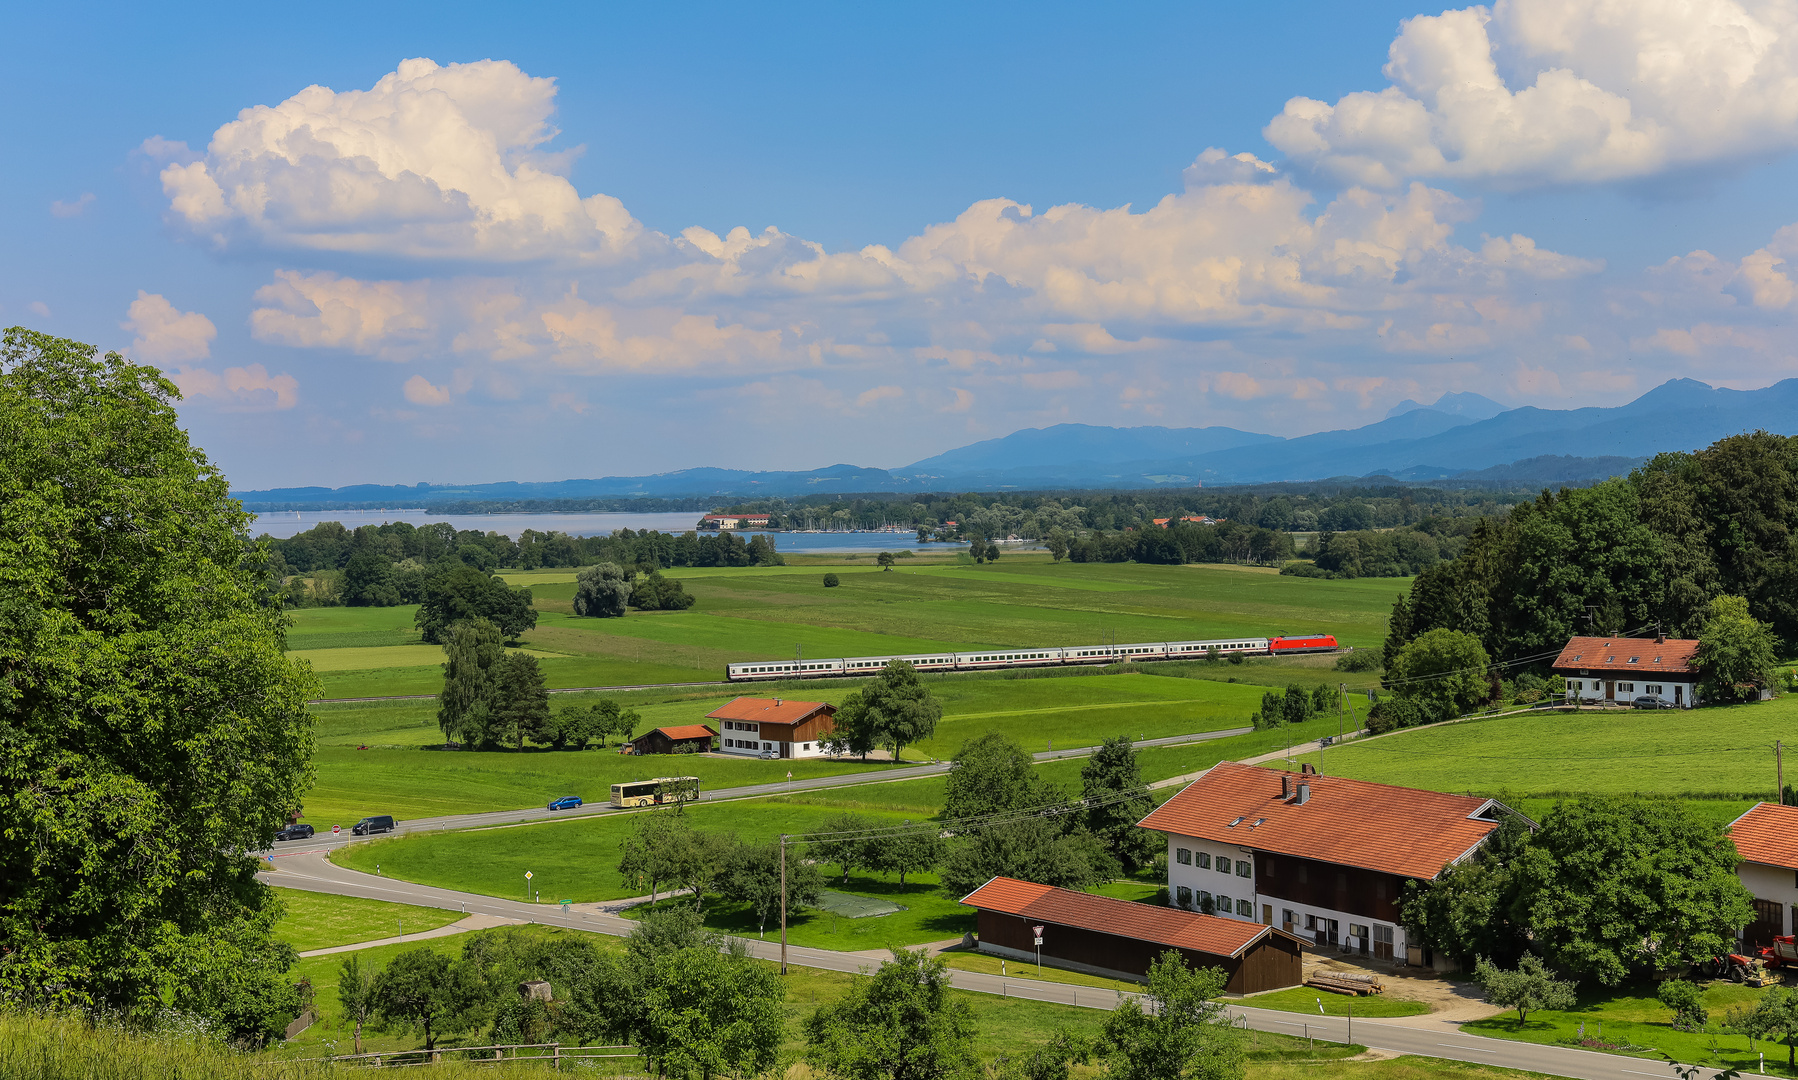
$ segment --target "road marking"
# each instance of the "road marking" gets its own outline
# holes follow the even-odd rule
[[[1632,1070],[1619,1070],[1622,1072],[1636,1075],[1660,1077],[1664,1078],[1676,1074],[1672,1073],[1649,1073]]]
[[[1492,1054],[1496,1054],[1498,1051],[1494,1049],[1488,1049],[1462,1046],[1458,1044],[1437,1043],[1436,1045],[1448,1047],[1473,1052],[1480,1052]]]

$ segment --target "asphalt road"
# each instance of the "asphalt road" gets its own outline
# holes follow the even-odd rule
[[[1403,1054],[1450,1059],[1588,1080],[1638,1080],[1645,1077],[1681,1080],[1667,1063],[1566,1048],[1469,1036],[1446,1024],[1439,1029],[1231,1006],[1230,1013],[1252,1029],[1346,1043],[1352,1040],[1368,1047]],[[286,854],[276,870],[258,875],[270,885],[466,912],[622,936],[638,925],[597,905],[577,905],[566,910],[554,905],[525,903],[425,886],[354,872],[330,863],[323,852]],[[952,985],[967,991],[1109,1010],[1129,996],[1120,991],[1057,984],[950,969]],[[816,969],[851,972],[873,969],[882,960],[878,953],[852,953],[788,946],[788,963]],[[749,953],[765,959],[779,960],[778,941],[744,938]]]
[[[945,774],[951,766],[945,761],[917,765],[870,770],[789,781],[784,780],[701,792],[701,803],[758,797],[876,783],[887,783]],[[379,835],[388,836],[489,827],[540,821],[587,817],[623,812],[605,803],[592,803],[573,810],[553,811],[539,807],[444,816],[400,821],[393,832]],[[309,840],[279,842],[267,853],[277,855],[329,850],[364,839],[350,836],[351,822],[344,822],[342,835],[332,836],[327,825]],[[1179,745],[1207,741],[1249,733],[1250,728],[1235,728],[1182,735],[1135,742],[1137,748]],[[1090,756],[1097,748],[1089,746],[1037,753],[1033,756],[1040,762]],[[771,770],[780,766],[780,761],[770,761]],[[369,813],[381,813],[378,808],[370,808]]]

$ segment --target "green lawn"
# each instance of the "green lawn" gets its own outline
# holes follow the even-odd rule
[[[1240,1003],[1249,1007],[1319,1015],[1320,1005],[1324,1016],[1353,1016],[1359,1018],[1384,1018],[1421,1015],[1431,1011],[1426,1003],[1400,998],[1392,998],[1383,994],[1363,997],[1349,997],[1302,987],[1296,987],[1242,999]]]
[[[883,875],[853,872],[847,882],[828,865],[822,867],[828,890],[882,899],[902,908],[898,913],[848,919],[818,907],[789,911],[788,944],[849,952],[916,946],[958,938],[975,929],[976,912],[945,894],[935,874],[911,874],[904,886]],[[706,926],[734,935],[779,940],[778,912],[764,930],[751,909],[709,896],[703,908]],[[693,899],[683,896],[657,905],[690,907]],[[646,904],[626,913],[639,918],[650,910]]]
[[[1325,750],[1324,772],[1425,789],[1498,795],[1539,802],[1585,793],[1639,793],[1713,802],[1720,813],[1753,800],[1775,797],[1774,741],[1798,739],[1798,694],[1768,702],[1692,710],[1588,712],[1523,715],[1432,726]]]
[[[1532,1011],[1526,1025],[1519,1029],[1515,1011],[1462,1026],[1470,1034],[1548,1044],[1575,1045],[1581,1037],[1609,1046],[1585,1044],[1588,1049],[1633,1053],[1656,1061],[1663,1052],[1685,1062],[1707,1062],[1720,1069],[1734,1067],[1746,1073],[1760,1069],[1760,1052],[1765,1050],[1767,1071],[1789,1076],[1784,1045],[1758,1040],[1751,1047],[1746,1036],[1720,1033],[1726,1011],[1733,1007],[1751,1008],[1763,991],[1723,981],[1707,985],[1703,1001],[1710,1015],[1709,1033],[1676,1032],[1672,1027],[1670,1011],[1655,999],[1652,986],[1627,986],[1618,991],[1582,987],[1577,1008],[1568,1012]]]
[[[527,870],[535,874],[530,884],[547,905],[566,897],[582,903],[644,895],[648,887],[626,882],[616,870],[621,842],[635,826],[636,813],[462,832],[420,834],[346,846],[332,853],[333,861],[353,869],[389,875],[417,883],[524,900]],[[690,806],[685,815],[694,828],[704,831],[734,832],[746,840],[770,840],[782,834],[801,834],[818,829],[837,809],[781,799],[768,799]],[[869,809],[868,813],[898,824],[911,815]]]
[[[276,926],[276,936],[301,952],[378,939],[404,933],[421,932],[447,925],[461,918],[459,913],[436,908],[427,908],[293,889],[280,889],[278,894],[287,912]]]

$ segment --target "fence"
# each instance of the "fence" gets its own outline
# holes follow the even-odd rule
[[[557,1043],[538,1044],[506,1044],[466,1047],[442,1047],[432,1050],[400,1050],[270,1062],[274,1064],[323,1063],[361,1064],[376,1068],[411,1067],[441,1063],[446,1055],[465,1061],[545,1061],[559,1072],[563,1062],[634,1058],[639,1056],[637,1050],[628,1044],[616,1046],[567,1046]],[[536,1051],[524,1055],[519,1051]]]

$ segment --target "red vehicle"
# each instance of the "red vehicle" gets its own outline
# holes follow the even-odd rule
[[[1339,645],[1334,635],[1322,634],[1302,635],[1275,637],[1270,639],[1269,652],[1273,655],[1326,652],[1338,651]]]
[[[1773,945],[1760,948],[1758,954],[1769,966],[1777,968],[1789,966],[1798,966],[1798,939],[1792,935],[1774,936]]]

